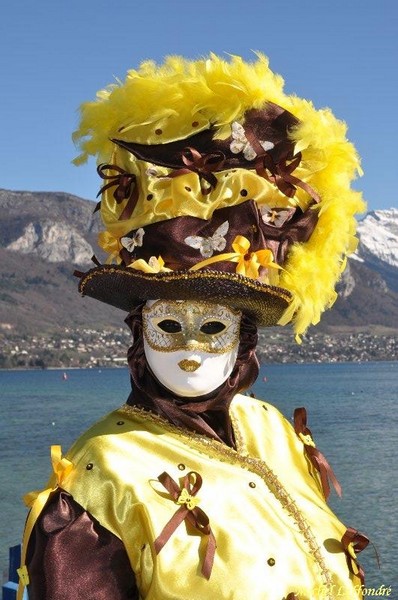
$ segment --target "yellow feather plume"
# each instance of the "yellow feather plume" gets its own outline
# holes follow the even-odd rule
[[[354,146],[346,139],[346,125],[335,118],[329,109],[316,110],[311,102],[283,92],[284,80],[270,70],[267,57],[258,53],[255,60],[249,64],[236,55],[226,60],[214,55],[195,61],[189,61],[177,56],[169,56],[161,66],[147,60],[136,70],[130,70],[124,82],[118,82],[99,92],[96,101],[82,104],[80,125],[73,138],[82,152],[75,160],[76,165],[85,162],[89,155],[96,156],[99,162],[108,162],[114,149],[111,139],[116,138],[146,144],[164,143],[192,136],[192,123],[196,126],[195,132],[214,126],[218,127],[217,136],[221,138],[230,135],[230,123],[241,118],[248,109],[262,107],[266,101],[278,104],[297,117],[299,124],[292,133],[296,151],[302,153],[302,167],[307,181],[321,196],[321,203],[314,210],[319,210],[319,220],[308,242],[293,245],[281,272],[279,285],[293,293],[293,301],[280,323],[284,324],[293,320],[296,334],[303,334],[310,324],[316,324],[324,310],[332,305],[336,298],[335,286],[345,265],[345,257],[355,249],[355,214],[366,209],[360,193],[351,189],[351,182],[360,171],[360,162]],[[299,190],[298,197],[301,205],[303,201]]]

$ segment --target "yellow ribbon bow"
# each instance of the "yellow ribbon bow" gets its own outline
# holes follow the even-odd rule
[[[273,254],[271,250],[266,249],[250,252],[250,242],[245,236],[237,235],[232,244],[233,252],[220,254],[200,262],[189,269],[195,271],[201,268],[217,262],[224,261],[224,260],[237,263],[236,272],[244,276],[254,279],[258,279],[260,267],[268,268],[281,269],[280,266],[273,262]]]
[[[53,491],[62,484],[63,479],[67,477],[73,468],[73,463],[62,456],[62,450],[60,445],[53,445],[51,448],[51,461],[53,469],[53,474],[50,480],[51,486],[42,491],[34,491],[30,492],[24,496],[24,502],[28,507],[35,508],[35,512],[37,512],[36,503],[39,502],[39,510],[36,516],[40,513],[52,491]]]
[[[18,590],[17,600],[21,600],[22,598],[24,587],[29,584],[29,577],[25,563],[27,547],[33,528],[51,493],[61,486],[63,482],[73,469],[73,463],[62,456],[62,450],[60,445],[53,445],[51,448],[51,461],[53,470],[53,474],[49,482],[49,487],[42,491],[34,491],[30,492],[24,496],[24,501],[27,506],[31,508],[27,520],[25,528],[21,560],[21,567],[17,570],[20,577],[20,582]]]
[[[253,252],[249,252],[250,246],[249,240],[243,236],[239,235],[235,237],[232,247],[236,251],[236,256],[230,258],[231,262],[238,262],[236,272],[250,278],[255,279],[259,277],[259,270],[261,266],[267,268],[271,267],[277,269],[281,268],[277,264],[273,262],[273,254],[271,250],[265,249]]]
[[[98,235],[98,244],[108,255],[106,260],[106,264],[110,264],[114,259],[118,265],[121,261],[119,254],[122,247],[120,243],[118,238],[115,237],[107,231],[101,231]]]
[[[128,265],[128,267],[137,270],[147,273],[172,272],[170,268],[164,267],[164,261],[160,255],[158,258],[152,255],[147,263],[144,259],[139,259]]]

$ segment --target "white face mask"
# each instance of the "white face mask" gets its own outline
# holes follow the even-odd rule
[[[204,302],[182,301],[148,301],[143,311],[144,349],[148,364],[160,383],[177,395],[185,397],[196,397],[210,393],[225,382],[233,370],[238,352],[241,313],[225,307]]]

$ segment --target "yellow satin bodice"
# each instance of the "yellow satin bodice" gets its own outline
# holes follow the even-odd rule
[[[208,600],[284,600],[293,593],[301,600],[329,600],[339,596],[347,600],[361,598],[359,579],[349,571],[341,540],[346,528],[325,504],[318,477],[306,459],[303,443],[287,420],[273,406],[238,394],[233,400],[230,410],[238,451],[201,435],[181,429],[150,413],[125,405],[89,429],[73,446],[65,457],[73,465],[62,479],[62,487],[95,518],[123,541],[136,577],[142,600]],[[183,520],[159,553],[155,551],[154,542],[179,507],[157,478],[164,471],[179,484],[190,470],[199,473],[204,483],[197,495],[199,507],[206,513],[217,544],[211,576],[207,580],[201,572],[208,537]]]

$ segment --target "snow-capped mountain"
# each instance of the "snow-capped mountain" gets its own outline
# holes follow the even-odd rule
[[[393,208],[385,210],[370,211],[358,225],[358,234],[359,242],[357,252],[351,256],[346,268],[338,285],[338,298],[331,311],[326,311],[321,321],[320,327],[336,327],[385,328],[398,330],[398,209]]]
[[[391,265],[393,267],[398,268],[398,207],[385,210],[376,210],[368,213],[364,219],[358,224],[358,234],[360,238],[360,246],[358,250],[358,255],[365,260],[374,260],[376,257],[378,261]]]
[[[371,269],[376,271],[385,279],[387,284],[390,289],[398,291],[398,208],[390,208],[392,209],[370,211],[366,216],[358,225],[358,236],[360,241],[356,255],[353,257],[358,259]]]

